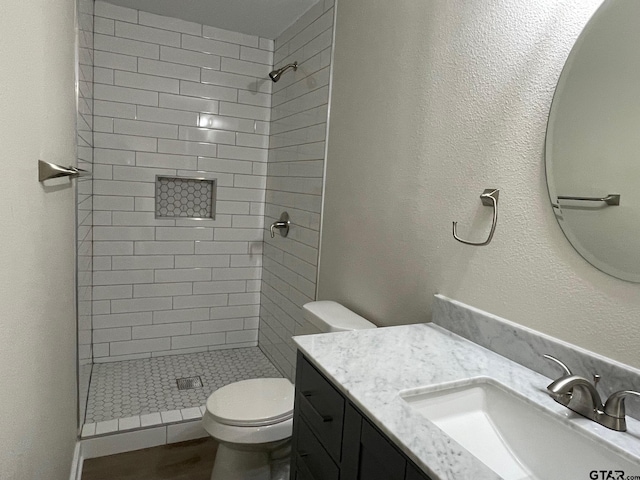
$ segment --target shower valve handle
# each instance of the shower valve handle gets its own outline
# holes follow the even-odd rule
[[[270,232],[271,238],[275,237],[274,229],[279,229],[282,237],[287,237],[289,232],[290,224],[289,216],[287,212],[283,212],[279,220],[271,224],[270,228]]]

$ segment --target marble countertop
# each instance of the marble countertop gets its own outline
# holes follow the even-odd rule
[[[515,390],[572,428],[593,434],[609,443],[610,447],[640,466],[640,422],[628,417],[628,431],[624,433],[611,431],[587,419],[580,417],[552,400],[546,392],[550,379],[433,324],[419,324],[357,331],[302,336],[293,338],[300,350],[379,428],[410,458],[435,480],[471,478],[475,480],[496,480],[500,477],[429,421],[410,407],[399,395],[400,391],[421,387],[435,387],[440,384],[467,380],[476,377],[489,377]]]

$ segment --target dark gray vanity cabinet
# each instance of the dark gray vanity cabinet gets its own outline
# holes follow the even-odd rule
[[[298,351],[291,470],[291,480],[430,480],[427,476],[418,468],[332,385],[302,354]]]

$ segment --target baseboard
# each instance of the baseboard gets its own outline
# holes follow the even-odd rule
[[[83,463],[84,459],[82,455],[82,442],[78,441],[75,446],[74,451],[71,468],[69,480],[81,480],[82,474]]]

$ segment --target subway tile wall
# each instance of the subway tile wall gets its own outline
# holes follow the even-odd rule
[[[93,361],[100,362],[257,345],[259,308],[272,84],[267,75],[272,67],[274,43],[269,40],[99,2],[95,4],[93,252]],[[216,220],[156,219],[154,196],[156,175],[213,178],[217,179]]]
[[[334,17],[334,0],[321,0],[275,40],[275,68],[297,61],[299,65],[297,72],[289,71],[273,86],[265,216],[265,224],[269,225],[278,219],[282,211],[288,211],[293,225],[286,240],[279,235],[272,239],[265,230],[259,340],[260,347],[274,364],[292,381],[295,373],[295,349],[291,336],[318,332],[303,317],[301,305],[315,299],[324,164]]]
[[[92,320],[91,315],[92,293],[92,216],[93,182],[89,176],[78,178],[76,182],[76,197],[77,284],[77,294],[78,376],[78,415],[78,422],[80,426],[84,420],[92,368]],[[88,171],[93,171],[93,138],[92,134],[93,116],[93,0],[76,0],[77,23],[76,28],[77,43],[77,105],[77,166]]]

